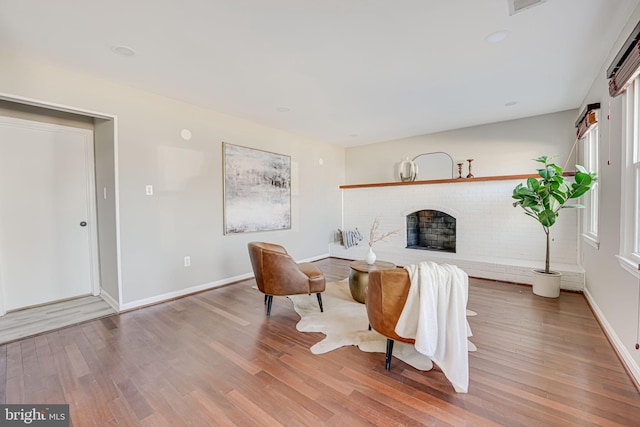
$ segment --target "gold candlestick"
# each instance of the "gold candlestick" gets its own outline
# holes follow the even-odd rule
[[[463,163],[461,162],[459,163],[457,163],[459,176],[456,178],[461,179],[462,177],[461,172],[462,174],[462,169]]]
[[[474,159],[467,159],[468,164],[468,168],[469,172],[466,178],[473,178],[474,176],[471,172],[471,164]]]

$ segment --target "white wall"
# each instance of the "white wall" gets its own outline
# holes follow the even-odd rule
[[[640,19],[640,7],[634,12],[603,65],[582,105],[590,103],[600,102],[602,107],[599,131],[600,148],[599,155],[601,164],[599,181],[600,189],[599,232],[600,245],[598,249],[585,244],[581,245],[581,255],[586,273],[586,292],[617,347],[638,380],[640,380],[640,351],[635,350],[637,328],[639,280],[621,267],[616,257],[619,252],[620,242],[621,192],[622,132],[623,123],[622,116],[622,95],[611,100],[611,121],[606,120],[609,101],[606,70],[622,45]],[[607,159],[611,159],[611,165],[607,165]]]
[[[246,247],[250,240],[265,240],[284,244],[295,259],[314,258],[328,253],[328,244],[340,221],[340,192],[338,186],[344,182],[344,149],[308,140],[298,136],[115,83],[10,52],[0,51],[0,92],[118,116],[117,149],[122,291],[123,308],[127,308],[202,287],[226,282],[252,273]],[[292,157],[294,193],[292,197],[292,230],[223,236],[222,219],[222,141],[288,155]],[[180,131],[184,128],[190,129],[194,137],[189,141],[181,140]],[[154,196],[145,196],[145,187],[148,183],[154,186]],[[191,256],[191,268],[182,267],[185,254]]]
[[[530,160],[543,155],[558,156],[555,160],[561,167],[565,162],[575,138],[574,124],[579,113],[576,109],[551,114],[466,128],[363,146],[354,147],[346,149],[346,179],[348,184],[354,184],[399,181],[396,170],[399,163],[406,157],[412,159],[419,154],[440,151],[446,152],[453,158],[454,164],[464,161],[463,176],[467,176],[467,166],[466,159],[473,159],[472,172],[475,177],[534,173],[536,163]],[[571,161],[567,169],[574,169]]]

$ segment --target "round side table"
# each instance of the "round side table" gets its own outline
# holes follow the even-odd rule
[[[371,265],[367,264],[364,260],[350,262],[349,288],[352,296],[355,300],[361,303],[365,303],[365,292],[368,285],[369,277],[369,272],[375,270],[396,269],[396,264],[385,261],[377,261]]]

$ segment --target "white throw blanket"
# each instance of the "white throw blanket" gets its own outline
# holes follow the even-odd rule
[[[468,337],[472,335],[466,317],[466,308],[468,296],[468,275],[456,266],[425,261],[404,268],[409,272],[411,284],[406,302],[395,329],[399,336],[415,339],[415,347],[417,351],[430,357],[440,368],[452,384],[456,392],[467,392],[469,380],[468,351]]]

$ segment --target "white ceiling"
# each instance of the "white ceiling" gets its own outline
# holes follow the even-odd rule
[[[578,108],[621,30],[640,0],[551,0],[509,17],[507,0],[50,0],[0,0],[0,45],[130,85],[318,140],[345,146],[356,145],[571,109]],[[490,44],[484,38],[498,30],[508,30],[508,36],[502,43]],[[119,45],[130,46],[137,54],[132,57],[118,56],[111,49]]]

